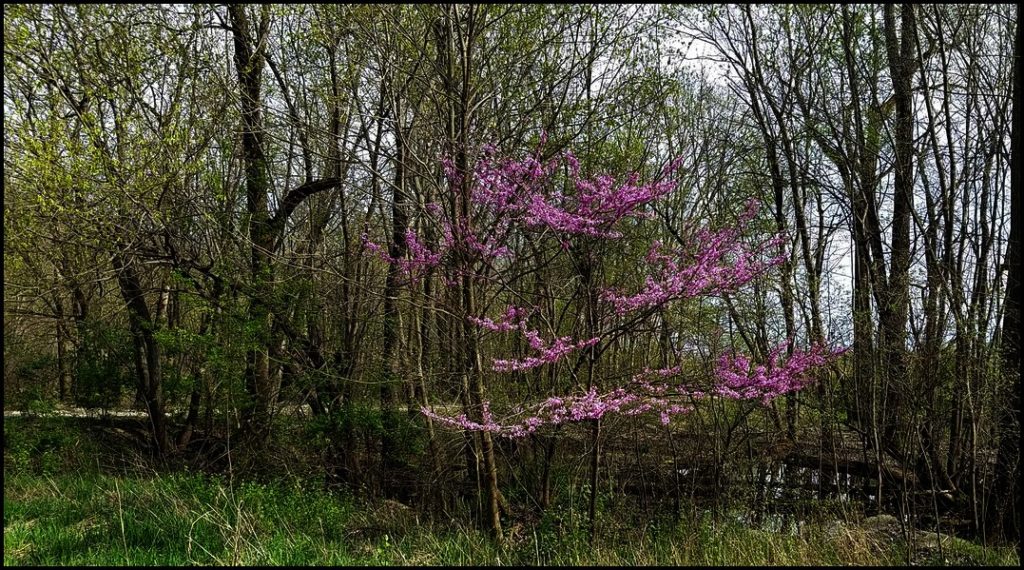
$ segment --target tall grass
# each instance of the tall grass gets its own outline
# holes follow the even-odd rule
[[[5,564],[41,564],[52,565],[89,564],[352,564],[357,556],[350,554],[344,524],[350,517],[350,504],[332,495],[244,482],[235,488],[198,474],[178,474],[149,479],[93,474],[48,476],[18,475],[5,477],[4,494]]]
[[[4,565],[622,565],[874,565],[907,563],[1017,565],[1017,556],[1011,548],[987,548],[955,538],[945,542],[942,550],[911,551],[898,539],[872,529],[828,519],[795,527],[760,528],[728,516],[712,517],[706,513],[652,522],[624,511],[623,504],[610,501],[599,514],[597,540],[591,543],[585,518],[570,504],[556,502],[538,517],[506,520],[507,536],[498,542],[466,520],[425,521],[415,510],[394,501],[368,501],[322,490],[321,485],[283,477],[271,483],[232,480],[186,471],[158,474],[151,470],[99,469],[94,441],[50,423],[12,426],[5,420]]]
[[[631,529],[605,513],[602,534],[592,548],[582,526],[563,527],[512,525],[510,536],[501,544],[483,532],[457,523],[424,523],[410,510],[392,502],[358,504],[350,498],[292,485],[245,483],[234,486],[199,474],[178,474],[153,478],[122,477],[101,474],[47,475],[17,474],[4,478],[4,564],[41,565],[173,565],[196,564],[227,565],[799,565],[905,564],[906,557],[900,545],[864,529],[843,526],[802,528],[799,532],[778,532],[752,528],[740,522],[715,522],[710,518]],[[943,559],[924,559],[930,563],[1016,564],[1012,549],[985,549],[960,540],[947,547]]]

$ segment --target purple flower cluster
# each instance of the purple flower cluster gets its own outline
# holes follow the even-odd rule
[[[538,230],[551,235],[566,251],[574,237],[613,239],[623,235],[614,226],[623,219],[646,217],[645,206],[673,190],[680,160],[673,161],[656,180],[642,185],[636,173],[620,180],[608,175],[581,178],[579,161],[570,151],[544,162],[538,152],[520,159],[498,157],[492,145],[485,145],[471,173],[460,172],[451,158],[442,159],[442,167],[452,189],[460,186],[465,175],[471,176],[471,218],[450,215],[436,203],[426,205],[426,221],[439,225],[441,237],[437,252],[429,249],[411,229],[405,233],[406,255],[396,260],[384,248],[363,236],[364,250],[396,266],[414,280],[425,271],[440,264],[446,256],[512,264],[515,232]],[[693,407],[678,400],[691,402],[710,396],[768,402],[777,396],[801,389],[812,381],[811,372],[844,352],[818,346],[783,357],[784,344],[772,351],[764,365],[756,365],[743,355],[724,355],[717,361],[715,385],[701,389],[679,384],[670,387],[665,381],[682,373],[681,365],[641,372],[627,385],[599,395],[595,387],[582,394],[550,398],[534,406],[530,415],[520,420],[496,421],[487,402],[482,405],[479,422],[464,415],[445,417],[425,407],[421,409],[427,417],[456,429],[491,432],[506,437],[523,437],[545,426],[599,419],[608,414],[638,415],[657,412],[663,425]],[[607,288],[601,297],[612,304],[618,314],[659,306],[675,300],[734,291],[784,261],[781,235],[751,245],[743,242],[743,232],[756,215],[758,203],[750,200],[735,226],[715,231],[705,228],[692,232],[688,247],[668,248],[654,241],[644,259],[649,271],[641,291],[631,294]],[[534,354],[520,359],[494,359],[492,369],[499,372],[522,371],[559,361],[567,355],[601,342],[601,336],[576,341],[570,335],[544,340],[540,331],[528,328],[529,310],[510,305],[500,317],[470,316],[469,321],[487,330],[499,332],[521,331]],[[475,270],[459,262],[447,264],[446,283]],[[767,251],[777,248],[774,257]]]
[[[781,244],[783,236],[776,236],[750,248],[741,240],[742,230],[757,211],[757,202],[750,202],[740,220],[740,225],[713,232],[705,228],[697,231],[692,242],[696,247],[671,249],[667,254],[662,252],[663,245],[658,241],[653,242],[645,258],[653,273],[646,277],[644,288],[635,294],[620,294],[614,290],[605,290],[601,296],[614,305],[617,313],[621,314],[640,309],[659,306],[673,300],[734,291],[785,260],[785,254],[763,259],[764,252]]]
[[[442,256],[441,252],[434,252],[421,243],[413,230],[407,229],[405,233],[405,238],[410,257],[406,261],[406,265],[402,267],[404,271],[410,272],[417,267],[432,267],[439,264]]]
[[[661,423],[667,426],[672,416],[686,413],[692,410],[692,406],[672,403],[659,395],[665,392],[666,386],[648,386],[647,392],[635,386],[632,391],[621,387],[604,394],[598,394],[595,387],[578,396],[551,397],[535,407],[531,415],[522,420],[499,424],[495,421],[487,403],[483,405],[481,422],[472,421],[463,414],[452,417],[443,416],[426,407],[421,407],[421,412],[428,417],[452,428],[473,431],[486,431],[510,438],[521,438],[533,433],[543,426],[565,424],[600,419],[606,415],[616,413],[632,416],[654,411],[659,413]]]
[[[500,217],[487,224],[488,231],[482,235],[470,229],[470,224],[461,216],[454,224],[446,220],[442,221],[442,230],[443,244],[447,250],[456,250],[463,249],[469,252],[475,257],[488,260],[511,257],[511,250],[504,243],[508,240],[512,227],[511,220],[506,217]]]
[[[408,257],[397,259],[391,256],[384,247],[371,241],[367,235],[363,234],[361,238],[364,249],[371,254],[377,255],[387,263],[396,265],[402,273],[414,281],[418,280],[422,273],[428,269],[436,266],[441,262],[442,252],[434,252],[421,243],[413,230],[407,229],[404,236]]]
[[[659,369],[646,369],[634,376],[630,384],[600,395],[594,387],[579,396],[550,397],[535,407],[531,415],[522,420],[499,423],[495,421],[488,403],[484,404],[482,422],[473,422],[463,414],[453,417],[442,416],[425,407],[421,408],[422,414],[451,428],[474,431],[488,431],[504,437],[517,438],[534,433],[541,427],[599,419],[609,414],[633,416],[657,411],[661,424],[668,425],[673,416],[690,412],[694,406],[672,402],[681,398],[696,401],[711,395],[740,400],[756,399],[766,404],[776,397],[805,387],[813,381],[811,371],[830,362],[849,349],[832,349],[817,344],[806,351],[796,351],[786,359],[782,354],[788,343],[783,343],[770,353],[767,365],[753,366],[749,358],[741,355],[723,355],[719,360],[716,369],[717,384],[707,391],[678,384],[671,386],[663,382],[651,383],[648,378],[656,377],[663,379],[678,375],[681,371],[680,365]]]
[[[495,321],[487,317],[468,317],[469,321],[485,329],[498,332],[506,332],[517,329],[521,331],[531,348],[540,353],[536,356],[532,356],[521,359],[495,359],[492,364],[492,370],[499,372],[520,371],[532,369],[542,365],[556,362],[563,357],[577,350],[592,346],[600,341],[600,336],[580,341],[575,341],[569,336],[559,337],[549,344],[540,338],[540,331],[528,329],[527,320],[529,313],[526,309],[509,306],[504,315]]]
[[[554,178],[561,166],[558,156],[543,164],[537,156],[528,156],[523,159],[496,159],[489,155],[478,163],[474,172],[476,183],[473,190],[473,201],[496,215],[520,222],[527,228],[547,228],[560,235],[580,235],[608,238],[621,236],[610,227],[623,218],[638,214],[642,206],[666,194],[676,187],[671,175],[679,168],[680,161],[676,160],[665,169],[659,181],[646,184],[638,184],[639,175],[633,174],[620,184],[610,175],[600,175],[590,179],[582,178],[579,173],[579,162],[573,154],[567,151],[561,157],[568,168],[570,185],[576,191],[571,195],[566,195],[556,189],[558,185]]]
[[[812,346],[808,351],[795,351],[786,359],[782,353],[788,344],[788,340],[774,349],[769,355],[767,364],[755,366],[746,355],[724,355],[719,358],[716,368],[716,374],[720,381],[714,389],[715,394],[734,399],[759,399],[766,403],[781,395],[802,389],[814,380],[809,372],[831,361],[849,349],[843,348],[831,349],[821,345]]]
[[[493,361],[492,369],[497,372],[520,371],[532,369],[542,365],[556,362],[564,356],[580,349],[595,345],[600,341],[600,336],[576,342],[569,336],[561,337],[548,344],[541,340],[537,330],[527,330],[523,332],[531,347],[540,353],[536,356],[532,356],[521,359],[497,359]]]
[[[489,318],[485,317],[481,318],[470,316],[468,320],[486,329],[499,332],[506,332],[517,328],[525,330],[526,324],[526,318],[529,312],[525,309],[510,305],[506,310],[502,317],[496,322]]]
[[[428,204],[426,209],[441,227],[442,242],[438,251],[432,251],[420,242],[415,232],[410,229],[404,234],[409,253],[402,259],[394,259],[385,248],[363,235],[362,240],[365,251],[399,267],[402,272],[414,280],[427,269],[438,265],[448,251],[466,251],[479,260],[509,259],[513,254],[507,243],[515,230],[550,229],[559,239],[563,249],[568,249],[570,236],[614,238],[622,235],[611,227],[625,217],[642,215],[641,207],[676,188],[672,176],[681,163],[678,159],[667,167],[657,181],[646,184],[638,184],[639,175],[633,174],[621,183],[606,174],[586,180],[579,175],[579,162],[571,152],[542,163],[538,153],[519,159],[496,157],[493,145],[484,145],[482,156],[473,169],[471,195],[474,223],[484,231],[474,230],[465,218],[444,219],[443,210],[436,204]],[[442,158],[443,172],[453,188],[461,184],[462,176],[451,157]],[[563,184],[557,177],[563,164],[567,167],[572,195],[565,195],[559,189]]]

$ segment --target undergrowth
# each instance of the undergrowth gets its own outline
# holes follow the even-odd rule
[[[697,512],[681,517],[662,517],[646,522],[621,510],[621,503],[610,502],[599,515],[597,539],[591,544],[587,522],[571,505],[557,502],[533,519],[506,519],[506,536],[497,541],[466,519],[423,520],[416,510],[395,501],[368,500],[345,493],[325,491],[318,482],[300,478],[281,478],[268,482],[199,473],[183,469],[159,474],[151,470],[111,472],[84,456],[95,452],[95,441],[74,435],[53,422],[12,426],[5,420],[4,565],[629,565],[818,565],[949,564],[1016,565],[1017,557],[1011,548],[986,548],[957,538],[947,542],[943,549],[909,552],[905,543],[866,527],[826,520],[783,528],[750,525],[734,517]]]

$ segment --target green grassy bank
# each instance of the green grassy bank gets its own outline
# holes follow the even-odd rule
[[[863,524],[825,521],[784,529],[758,529],[726,517],[699,516],[644,524],[617,512],[602,512],[597,543],[591,546],[584,517],[556,504],[533,522],[508,520],[508,537],[501,544],[463,520],[424,520],[411,508],[393,501],[365,501],[358,497],[324,491],[314,482],[281,479],[267,484],[178,470],[172,473],[110,472],[98,461],[88,462],[97,442],[60,428],[57,420],[34,425],[31,431],[5,420],[4,565],[183,565],[187,564],[244,565],[802,565],[891,564],[1017,564],[1012,548],[987,548],[952,537],[928,548],[910,549],[904,539]]]

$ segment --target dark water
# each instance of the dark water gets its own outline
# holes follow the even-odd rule
[[[946,505],[936,508],[930,493],[913,491],[891,480],[883,480],[881,501],[879,500],[877,479],[847,472],[796,465],[779,460],[752,465],[718,466],[708,464],[680,466],[643,485],[624,486],[621,490],[632,495],[646,495],[643,500],[655,503],[675,494],[686,503],[702,511],[713,512],[775,532],[797,533],[802,525],[811,520],[849,520],[881,514],[893,515],[903,526],[927,530],[938,528],[945,533],[971,538],[975,533],[969,518]]]

